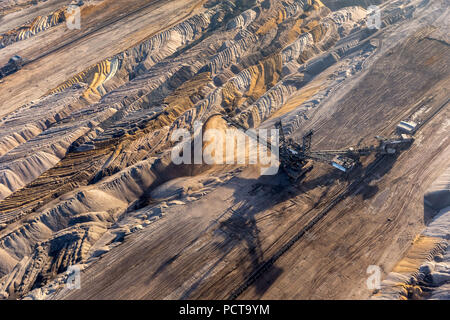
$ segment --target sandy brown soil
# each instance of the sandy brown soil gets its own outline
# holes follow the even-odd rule
[[[322,1],[233,1],[113,1],[107,0],[82,7],[82,30],[68,30],[63,23],[0,49],[0,65],[19,52],[29,62],[23,69],[0,80],[0,299],[368,299],[374,292],[366,287],[368,265],[380,266],[385,279],[413,254],[418,260],[406,267],[411,274],[422,265],[420,259],[435,249],[437,241],[418,237],[437,213],[437,209],[424,204],[424,196],[434,181],[450,166],[450,94],[450,53],[447,34],[449,9],[446,0],[382,2],[376,0]],[[195,121],[204,122],[203,130],[211,128],[224,132],[228,127],[273,128],[277,120],[282,121],[285,135],[300,142],[306,131],[314,130],[311,150],[331,150],[378,145],[375,136],[396,137],[396,127],[403,119],[418,123],[412,146],[393,155],[382,155],[379,149],[361,159],[361,164],[345,175],[327,163],[308,161],[314,168],[298,181],[292,181],[282,169],[274,176],[262,176],[259,164],[175,164],[171,157],[173,132],[181,128],[198,138]],[[378,31],[367,28],[366,5],[380,3],[383,22]],[[33,15],[31,7],[2,18],[13,29]],[[66,285],[69,266],[81,267],[81,289],[71,290]],[[61,5],[57,0],[36,7],[43,13]],[[191,151],[209,144],[196,141],[187,145]]]
[[[159,32],[166,29],[196,13],[196,9],[202,1],[137,1],[104,1],[96,7],[83,10],[81,18],[81,30],[68,30],[65,24],[54,27],[51,31],[42,32],[25,43],[19,42],[3,49],[0,53],[0,64],[3,65],[12,56],[19,53],[25,60],[32,61],[19,72],[3,80],[0,87],[0,96],[9,97],[3,101],[0,111],[1,117],[23,105],[39,98],[72,76],[104,59],[120,52]],[[145,10],[137,10],[143,6]],[[111,24],[111,20],[118,21]]]

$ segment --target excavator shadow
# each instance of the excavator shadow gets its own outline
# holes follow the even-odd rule
[[[347,184],[347,188],[343,191],[342,200],[348,197],[361,195],[365,199],[373,197],[378,191],[378,187],[374,183],[389,172],[397,160],[398,154],[373,159],[366,167],[357,168],[350,174],[344,174],[336,169],[331,169],[326,173],[313,179],[308,179],[292,184],[286,174],[280,172],[275,176],[262,176],[257,179],[250,180],[236,177],[235,186],[248,186],[248,188],[237,188],[234,195],[236,200],[230,210],[230,215],[219,223],[216,232],[225,235],[223,242],[216,245],[223,251],[221,260],[226,259],[227,255],[232,253],[238,247],[244,247],[248,255],[242,258],[243,277],[252,283],[252,289],[257,296],[262,296],[285,271],[274,264],[278,257],[276,253],[270,256],[266,255],[268,244],[262,245],[261,237],[268,237],[261,234],[259,223],[267,213],[267,209],[283,203],[300,195],[321,186],[325,188],[315,205],[327,200],[328,193],[336,181]],[[233,299],[237,297],[243,289],[237,286],[236,290],[228,297]],[[264,281],[251,281],[263,273],[265,274]],[[242,179],[248,181],[236,181]]]

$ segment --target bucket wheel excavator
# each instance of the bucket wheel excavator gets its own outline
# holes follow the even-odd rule
[[[311,150],[313,131],[308,131],[303,137],[302,145],[291,139],[286,139],[283,130],[281,120],[274,125],[280,132],[280,141],[279,148],[281,166],[288,176],[293,180],[298,180],[313,168],[312,162],[319,162],[328,164],[335,168],[347,173],[361,164],[360,158],[375,153],[378,155],[391,155],[408,148],[413,143],[414,139],[409,135],[404,134],[390,138],[386,138],[378,136],[376,138],[380,144],[360,148],[348,147],[350,148],[339,150],[325,150],[315,151]]]

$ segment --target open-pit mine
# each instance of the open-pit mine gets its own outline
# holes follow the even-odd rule
[[[450,0],[67,0],[1,0],[0,5],[0,299],[129,299],[210,300],[223,299],[295,299],[450,299]]]

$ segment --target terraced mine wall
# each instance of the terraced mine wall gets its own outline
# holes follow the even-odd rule
[[[65,22],[72,17],[69,10],[73,10],[71,6],[64,6],[64,7],[53,12],[46,16],[40,16],[36,17],[33,21],[2,34],[0,34],[0,49],[5,47],[13,43],[27,39],[36,35],[37,34],[50,28]],[[72,6],[77,8],[79,6]]]
[[[320,1],[208,1],[201,12],[171,28],[150,37],[143,42],[98,63],[62,83],[39,100],[28,104],[1,119],[0,171],[0,292],[3,297],[24,297],[31,291],[50,283],[71,265],[88,263],[97,253],[98,241],[110,249],[122,242],[125,236],[135,231],[134,226],[117,226],[141,209],[149,211],[144,220],[156,218],[161,205],[153,203],[150,194],[163,183],[181,177],[198,175],[212,169],[208,166],[188,166],[176,167],[170,162],[171,134],[178,128],[192,129],[195,120],[206,122],[214,114],[223,114],[247,128],[257,128],[276,114],[282,119],[288,135],[294,134],[337,86],[362,70],[362,66],[378,49],[378,42],[372,38],[376,31],[366,29],[366,1],[355,1],[354,6],[330,9]],[[383,28],[411,19],[415,7],[411,6],[400,10],[386,8]],[[332,69],[333,80],[299,100],[297,93],[314,82],[321,73]],[[333,69],[348,59],[349,67],[343,73]]]
[[[0,3],[0,16],[5,15],[8,13],[14,12],[20,10],[20,9],[29,7],[33,5],[34,4],[39,4],[39,3],[47,1],[48,0],[38,0],[31,2],[33,1],[25,0],[5,0]]]

